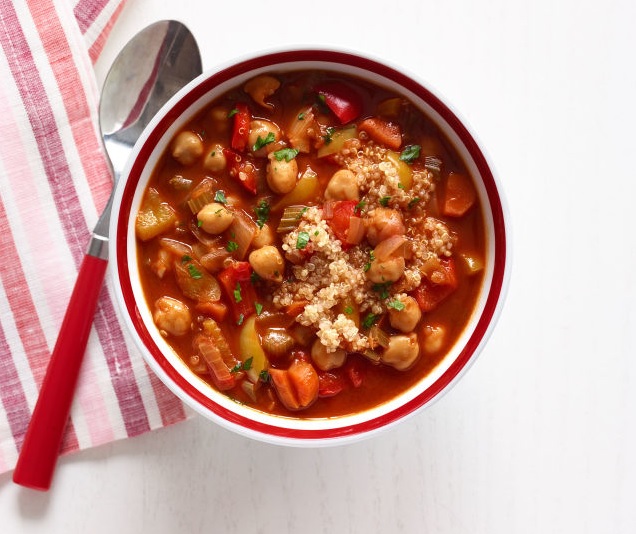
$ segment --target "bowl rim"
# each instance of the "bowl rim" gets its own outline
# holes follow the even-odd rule
[[[492,163],[465,119],[416,75],[382,60],[361,53],[328,48],[303,47],[296,49],[275,49],[247,55],[206,71],[179,91],[154,117],[135,145],[115,192],[113,207],[110,230],[111,240],[110,272],[113,277],[117,304],[125,323],[144,359],[166,386],[186,404],[204,416],[235,432],[270,443],[301,446],[329,445],[359,440],[392,427],[432,404],[451,388],[475,361],[496,325],[505,301],[510,275],[509,219],[506,200]],[[382,415],[343,426],[331,427],[324,424],[315,428],[295,428],[285,424],[286,417],[270,416],[268,422],[257,421],[220,405],[193,387],[169,362],[153,341],[137,307],[129,277],[127,229],[130,217],[132,199],[147,162],[155,147],[172,123],[216,86],[256,69],[273,68],[281,64],[310,62],[350,66],[379,75],[392,81],[420,97],[437,112],[459,138],[478,169],[490,207],[493,224],[493,271],[483,309],[466,343],[452,363],[431,385],[403,404]]]

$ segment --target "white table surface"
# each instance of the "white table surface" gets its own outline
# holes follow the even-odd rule
[[[316,450],[280,448],[247,440],[196,417],[177,426],[61,459],[52,491],[43,494],[14,486],[8,474],[0,477],[0,533],[101,533],[393,532],[459,534],[636,533],[636,240],[633,220],[636,204],[636,176],[634,160],[636,112],[636,3],[630,0],[447,1],[420,0],[385,2],[382,8],[359,2],[300,2],[287,0],[254,4],[213,0],[129,0],[97,66],[99,84],[119,49],[138,29],[161,18],[177,18],[187,23],[198,39],[206,68],[253,50],[291,44],[328,44],[360,50],[405,66],[445,95],[481,138],[498,170],[512,212],[514,268],[506,308],[488,346],[459,384],[435,405],[379,437],[345,447]]]

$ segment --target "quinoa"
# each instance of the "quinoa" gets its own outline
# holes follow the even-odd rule
[[[365,274],[373,260],[372,249],[366,241],[356,246],[344,247],[324,218],[322,207],[309,207],[302,215],[298,226],[284,236],[282,247],[286,259],[292,263],[291,276],[273,292],[273,304],[282,309],[297,302],[305,304],[303,311],[294,319],[300,324],[315,330],[317,337],[329,353],[339,349],[363,353],[371,349],[365,318],[379,315],[387,311],[387,303],[394,299],[404,299],[407,293],[418,287],[427,268],[441,258],[450,257],[455,239],[449,228],[442,222],[426,214],[426,207],[435,188],[435,175],[422,166],[407,169],[410,182],[406,188],[402,181],[399,155],[364,139],[354,138],[346,142],[334,159],[338,165],[353,172],[360,192],[359,213],[364,218],[373,218],[375,210],[381,207],[399,211],[404,221],[407,241],[404,272],[399,280],[391,284],[373,284]],[[298,240],[301,235],[308,239]]]

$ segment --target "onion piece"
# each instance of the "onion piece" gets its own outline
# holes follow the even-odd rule
[[[214,248],[202,255],[199,259],[200,262],[207,271],[214,273],[223,270],[226,259],[232,255],[225,248],[219,247],[218,248]]]
[[[352,245],[356,245],[362,242],[365,234],[365,225],[360,217],[352,216],[349,221],[349,226],[348,231],[346,237],[346,242]]]
[[[213,236],[209,234],[197,226],[194,220],[190,221],[189,228],[191,232],[198,241],[207,247],[213,247],[219,243],[219,236]]]
[[[327,201],[323,204],[322,211],[322,218],[327,221],[333,219],[334,213],[334,209],[335,201]]]
[[[217,388],[221,391],[226,391],[232,389],[235,385],[235,378],[230,372],[230,370],[225,363],[218,348],[209,338],[202,336],[195,342],[196,347],[208,366],[212,378]]]
[[[293,120],[290,124],[287,130],[287,136],[292,147],[304,153],[310,153],[312,138],[316,138],[316,132],[319,132],[319,127],[315,120],[312,108],[309,107],[298,112]]]
[[[394,235],[380,242],[374,249],[374,255],[377,260],[384,261],[393,257],[404,257],[406,252],[405,249],[406,237],[402,235]]]
[[[161,249],[166,251],[179,258],[181,258],[184,256],[193,256],[192,246],[174,239],[168,238],[161,238],[159,242]]]
[[[182,292],[187,297],[200,302],[216,301],[220,300],[221,295],[221,291],[219,283],[212,275],[208,273],[198,261],[191,259],[187,261],[176,260],[173,265],[177,283]]]
[[[228,230],[229,234],[234,242],[238,245],[234,255],[237,259],[242,260],[244,259],[251,244],[255,236],[259,229],[256,223],[242,210],[238,209],[234,211],[235,217]]]

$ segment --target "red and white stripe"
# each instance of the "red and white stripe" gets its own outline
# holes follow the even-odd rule
[[[0,0],[0,127],[0,473],[13,468],[64,312],[93,226],[113,187],[97,129],[98,93],[92,69],[112,25],[122,10],[124,0]],[[71,417],[72,421],[64,441],[63,450],[68,452],[139,434],[184,419],[184,408],[149,371],[126,338],[116,314],[108,285],[102,291]]]

